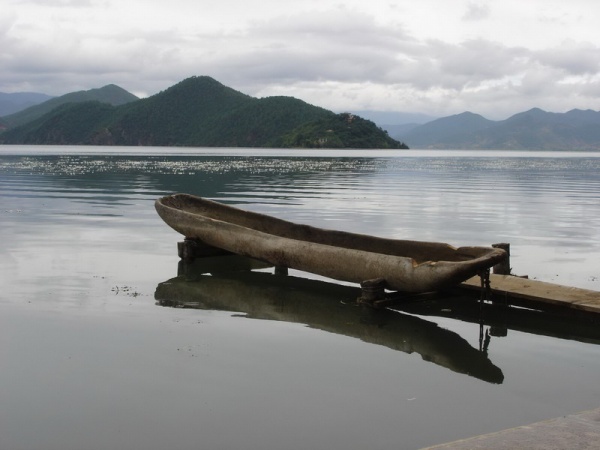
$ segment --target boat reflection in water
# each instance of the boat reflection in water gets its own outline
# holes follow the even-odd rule
[[[359,339],[363,341],[408,353],[418,352],[423,359],[456,372],[469,375],[490,383],[501,384],[504,378],[502,370],[490,361],[486,352],[474,348],[462,337],[427,320],[387,309],[376,309],[366,306],[357,305],[356,300],[360,295],[360,288],[308,279],[247,270],[261,267],[262,263],[237,256],[218,256],[198,259],[191,263],[180,262],[179,276],[159,284],[154,295],[158,305],[164,306],[240,312],[251,318],[302,323],[314,328]]]
[[[432,297],[419,302],[396,303],[390,307],[395,310],[406,313],[422,316],[443,317],[461,321],[480,324],[480,347],[485,348],[486,337],[489,343],[490,337],[506,337],[510,330],[536,335],[600,345],[600,336],[599,317],[594,314],[579,314],[566,308],[561,309],[537,310],[511,306],[503,299],[499,298],[482,304],[475,301],[465,301],[464,294],[447,295],[442,299]]]

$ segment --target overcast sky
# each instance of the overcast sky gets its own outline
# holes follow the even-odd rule
[[[373,110],[415,112],[441,117],[469,110],[491,119],[503,119],[515,113],[536,107],[559,113],[575,108],[600,110],[600,0],[587,0],[253,0],[0,0],[0,92],[31,91],[57,95],[114,83],[139,96],[152,95],[192,75],[208,75],[233,88],[253,96],[289,95],[335,111]]]

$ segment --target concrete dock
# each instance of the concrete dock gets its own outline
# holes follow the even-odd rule
[[[505,430],[497,432],[434,446],[423,450],[475,450],[479,449],[494,450],[515,450],[519,449],[538,450],[565,450],[569,449],[596,450],[600,449],[600,409],[588,411]]]
[[[493,299],[501,301],[505,300],[511,304],[521,306],[537,308],[560,309],[566,312],[589,313],[600,316],[600,292],[555,284],[531,279],[508,275],[490,274],[490,286],[492,291]],[[462,286],[471,289],[480,289],[481,282],[479,277],[473,277],[465,282]]]

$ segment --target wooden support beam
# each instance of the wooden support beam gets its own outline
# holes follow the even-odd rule
[[[493,266],[493,273],[500,275],[511,275],[510,258],[510,243],[496,243],[491,246],[495,248],[500,248],[506,252],[506,257],[504,260]]]
[[[274,273],[275,275],[286,276],[288,275],[288,268],[284,266],[275,266]]]
[[[231,254],[230,252],[207,244],[201,240],[185,238],[185,240],[177,243],[179,257],[183,260],[188,261],[192,261],[196,258],[201,257],[213,256]]]
[[[377,301],[384,300],[386,296],[385,291],[386,283],[385,279],[381,278],[370,280],[366,280],[360,283],[361,289],[361,296],[358,300],[359,303],[365,303],[370,305],[374,305]]]

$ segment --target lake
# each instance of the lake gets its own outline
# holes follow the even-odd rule
[[[481,318],[464,299],[451,298],[414,304],[388,311],[356,306],[357,287],[292,270],[289,277],[274,276],[272,269],[233,272],[216,269],[218,263],[231,267],[237,261],[207,260],[209,268],[180,265],[176,245],[182,238],[162,222],[153,208],[154,199],[177,191],[191,193],[296,222],[387,237],[447,242],[457,246],[510,242],[512,271],[532,278],[600,291],[600,152],[436,151],[367,151],[0,146],[0,448],[5,449],[290,449],[413,449],[600,407],[600,331],[586,322],[559,320],[531,311],[498,311],[491,309]]]

